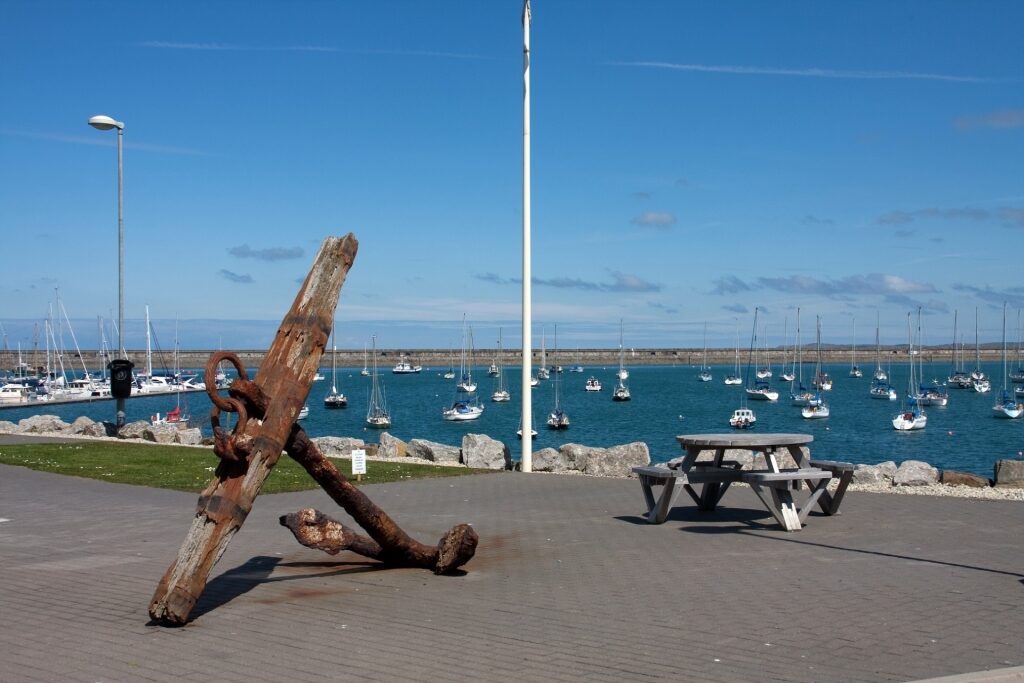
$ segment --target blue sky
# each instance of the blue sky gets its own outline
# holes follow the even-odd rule
[[[339,345],[359,349],[373,332],[385,347],[457,346],[462,314],[475,326],[478,346],[503,328],[506,346],[519,344],[521,253],[522,34],[519,1],[66,3],[7,0],[0,29],[0,227],[6,254],[0,274],[0,318],[10,346],[31,346],[31,324],[43,320],[58,291],[83,346],[95,346],[96,317],[116,314],[116,135],[87,127],[88,117],[104,113],[124,122],[127,345],[139,348],[146,303],[167,347],[177,317],[183,347],[266,347],[325,235],[355,232],[360,252],[343,290],[337,316]],[[1024,58],[1019,39],[1024,4],[1017,2],[731,2],[535,0],[531,33],[534,323],[564,348],[615,346],[621,317],[629,346],[700,346],[705,320],[711,345],[732,346],[738,325],[745,346],[756,305],[771,344],[781,343],[784,320],[793,334],[796,307],[803,309],[803,338],[811,341],[814,315],[822,315],[825,341],[848,343],[856,323],[859,344],[871,344],[877,311],[884,343],[904,342],[907,312],[923,306],[926,342],[949,341],[955,309],[969,338],[978,307],[983,338],[999,339],[1001,302],[1024,307],[1021,258],[1024,248]]]

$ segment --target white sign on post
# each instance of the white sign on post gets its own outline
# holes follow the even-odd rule
[[[363,449],[357,449],[352,451],[351,455],[352,461],[352,475],[361,475],[366,474],[366,451]]]

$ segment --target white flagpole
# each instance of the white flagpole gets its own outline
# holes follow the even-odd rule
[[[532,472],[532,404],[531,389],[532,353],[531,286],[532,282],[531,253],[530,156],[530,110],[529,77],[530,55],[529,41],[531,20],[530,0],[524,0],[522,19],[524,35],[523,54],[523,84],[524,88],[523,121],[523,204],[522,247],[523,251],[522,272],[522,439],[521,469],[524,472]]]

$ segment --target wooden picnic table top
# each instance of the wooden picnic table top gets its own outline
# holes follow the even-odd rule
[[[786,433],[711,433],[707,434],[693,434],[676,436],[677,440],[683,447],[692,446],[698,446],[712,448],[739,448],[758,449],[768,447],[803,445],[813,441],[813,436],[808,434]]]

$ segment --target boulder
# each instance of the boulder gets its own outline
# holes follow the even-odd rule
[[[852,483],[860,484],[875,485],[891,485],[894,476],[897,470],[897,467],[894,461],[887,461],[882,463],[874,465],[860,464],[855,465]]]
[[[352,450],[365,450],[365,444],[362,439],[347,437],[343,437],[326,436],[312,439],[324,456],[329,457],[351,457]]]
[[[989,479],[970,473],[951,470],[943,470],[941,474],[940,481],[942,484],[954,486],[964,486],[982,488],[990,486]]]
[[[54,415],[35,415],[30,417],[20,420],[18,424],[17,432],[22,433],[51,433],[64,431],[70,427],[70,425]]]
[[[462,460],[467,467],[487,469],[504,470],[511,468],[511,454],[509,448],[502,442],[485,435],[473,434],[465,434],[462,441]]]
[[[939,475],[938,469],[925,462],[916,460],[902,461],[893,478],[893,486],[921,486],[938,483]]]
[[[386,458],[396,458],[405,457],[408,455],[406,443],[386,431],[381,433],[377,452],[379,457]]]
[[[590,447],[578,444],[567,444],[558,449],[573,468],[587,475],[613,477],[631,477],[631,468],[637,466],[647,466],[651,462],[648,446],[642,442],[633,443],[605,448]]]
[[[1024,488],[1024,460],[1016,460],[1002,459],[996,461],[994,466],[995,486],[1003,488]]]
[[[200,428],[189,428],[185,429],[178,429],[174,442],[181,445],[198,445],[202,444],[203,440],[202,434]]]
[[[412,439],[409,443],[407,449],[409,456],[428,460],[436,463],[445,464],[459,464],[461,460],[461,452],[459,448],[422,439]]]
[[[107,430],[105,424],[96,422],[85,416],[79,416],[70,426],[67,430],[71,433],[91,437],[103,437],[107,436]]]
[[[126,423],[125,425],[118,430],[117,437],[121,439],[139,439],[143,438],[143,432],[151,426],[149,422],[142,420]]]
[[[545,448],[533,452],[532,457],[532,470],[535,472],[563,472],[569,469],[569,463],[565,456],[558,450],[551,448]],[[520,467],[522,463],[517,463]]]
[[[11,433],[16,432],[17,426],[14,422],[0,420],[0,433]]]
[[[164,424],[158,424],[156,425],[150,425],[146,428],[142,430],[141,437],[143,440],[163,444],[171,444],[176,443],[177,434],[180,430],[176,425]]]

